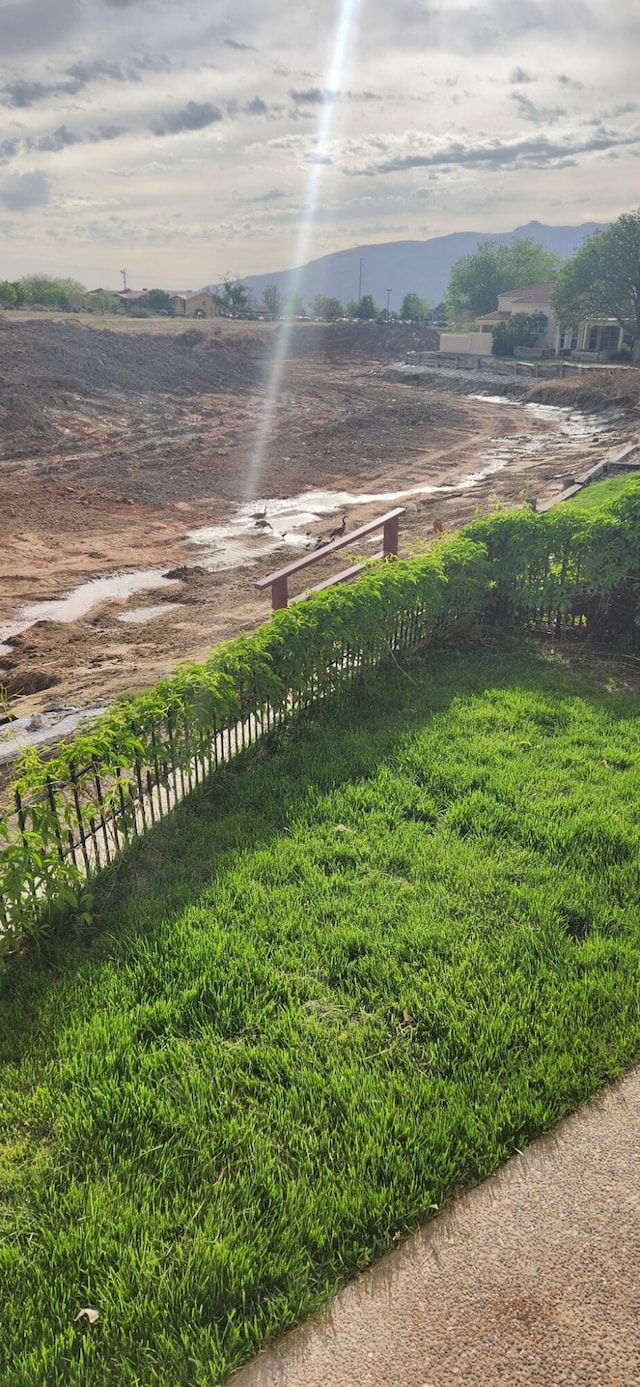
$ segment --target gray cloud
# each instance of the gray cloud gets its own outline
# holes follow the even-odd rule
[[[562,86],[577,90],[584,90],[584,84],[580,81],[571,78],[566,74],[558,74],[557,82]]]
[[[77,61],[67,68],[58,80],[49,82],[16,78],[5,84],[1,91],[6,103],[13,107],[23,109],[52,98],[68,95],[76,95],[93,81],[109,80],[123,83],[140,80],[139,71],[148,65],[149,60],[145,58],[136,59],[126,68],[119,63],[111,63],[101,59]]]
[[[511,84],[516,85],[529,83],[533,80],[530,74],[526,70],[519,66],[518,66],[511,72],[509,80]]]
[[[242,108],[246,115],[266,115],[269,109],[268,105],[261,98],[256,96]]]
[[[482,4],[472,3],[461,9],[445,9],[429,5],[419,9],[408,0],[402,9],[393,11],[398,25],[404,22],[403,29],[413,42],[418,39],[432,50],[455,54],[476,56],[480,53],[496,52],[502,46],[530,35],[538,31],[549,36],[577,31],[582,35],[593,30],[595,22],[593,12],[584,0],[566,0],[562,5],[550,0],[521,0],[516,6],[509,0],[483,0]]]
[[[190,100],[185,107],[177,111],[167,113],[152,124],[152,128],[155,134],[163,136],[176,134],[186,131],[196,131],[207,127],[223,119],[222,113],[218,107],[208,102],[201,103]]]
[[[237,41],[233,39],[225,39],[224,42],[225,46],[240,51],[257,51],[254,45],[248,43]]]
[[[113,63],[100,59],[84,60],[78,60],[66,69],[66,75],[73,81],[77,82],[80,89],[95,80],[108,79],[122,82],[139,79],[133,65],[124,68],[120,63]]]
[[[563,167],[580,154],[604,153],[613,148],[640,145],[640,134],[624,134],[608,131],[603,127],[586,139],[576,136],[555,142],[544,136],[505,143],[498,139],[482,145],[472,145],[457,141],[442,149],[404,154],[376,161],[363,168],[344,168],[345,172],[357,176],[374,176],[378,174],[402,172],[417,168],[460,167],[475,169],[488,168],[494,171],[513,169],[542,169]]]
[[[566,109],[559,107],[546,107],[537,105],[525,93],[515,92],[511,94],[511,99],[517,104],[519,116],[523,119],[537,124],[548,123],[553,123],[561,118],[566,117],[567,113]]]
[[[64,39],[76,26],[79,14],[79,0],[12,0],[0,9],[0,52],[4,58],[12,54],[46,48]]]
[[[95,131],[89,134],[88,138],[91,143],[98,143],[104,141],[110,141],[121,137],[129,133],[125,126],[112,124],[110,125],[102,125]]]
[[[324,90],[317,87],[301,90],[290,90],[289,95],[294,102],[299,105],[303,105],[308,104],[313,105],[336,101],[340,95],[339,91]]]
[[[16,138],[7,138],[0,141],[0,163],[5,163],[11,160],[17,153],[20,146],[20,141]]]
[[[0,187],[0,201],[12,211],[25,211],[31,208],[44,206],[50,201],[50,188],[49,181],[44,173],[39,170],[10,175]]]
[[[70,131],[65,125],[61,125],[52,133],[41,137],[35,141],[28,141],[28,146],[42,152],[58,152],[65,148],[80,142],[81,137]]]

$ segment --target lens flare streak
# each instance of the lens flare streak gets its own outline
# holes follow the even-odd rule
[[[329,161],[328,150],[337,102],[331,96],[338,93],[343,82],[350,44],[363,0],[341,0],[331,59],[326,77],[325,95],[318,129],[315,138],[316,149],[310,168],[293,260],[296,267],[292,280],[291,293],[295,294],[300,283],[301,269],[308,257],[309,246],[317,209],[323,175]],[[289,350],[292,322],[288,319],[281,327],[269,378],[267,393],[255,439],[247,485],[247,497],[254,497],[257,493],[271,436],[284,369]]]

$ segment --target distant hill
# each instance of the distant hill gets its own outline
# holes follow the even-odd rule
[[[458,259],[474,252],[480,242],[490,237],[501,242],[508,242],[517,237],[530,237],[537,243],[565,258],[569,258],[588,236],[603,225],[591,222],[577,226],[547,226],[535,220],[508,233],[463,232],[421,241],[403,241],[361,246],[333,253],[312,261],[303,267],[300,279],[295,282],[293,270],[283,270],[242,278],[255,298],[260,300],[267,285],[275,283],[283,297],[293,288],[299,289],[307,309],[316,293],[335,296],[343,303],[358,297],[360,265],[362,259],[362,292],[373,296],[375,302],[384,308],[387,302],[387,290],[391,289],[390,309],[398,311],[405,293],[414,292],[436,304],[443,300],[448,285],[452,267]]]

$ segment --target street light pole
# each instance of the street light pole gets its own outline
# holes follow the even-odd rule
[[[392,291],[391,289],[386,289],[387,299],[387,324],[389,324],[390,318],[390,298]]]

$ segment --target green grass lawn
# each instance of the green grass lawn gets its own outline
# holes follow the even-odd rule
[[[615,500],[629,486],[630,478],[629,474],[624,474],[589,484],[574,496],[570,497],[564,504],[580,510],[595,511]]]
[[[531,647],[471,653],[440,652],[381,674],[359,695],[324,709],[250,764],[223,773],[100,886],[93,932],[16,960],[2,981],[0,1144],[0,1380],[4,1387],[209,1387],[436,1210],[460,1187],[478,1180],[632,1061],[640,1049],[639,888],[640,725],[636,687],[614,662]],[[83,1306],[100,1310],[99,1323],[73,1322]]]

